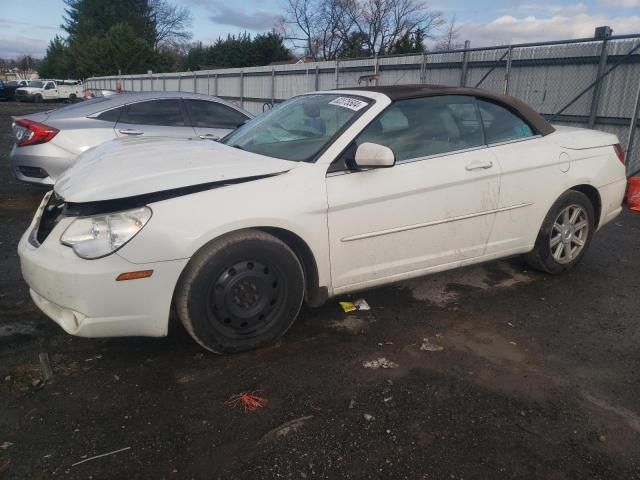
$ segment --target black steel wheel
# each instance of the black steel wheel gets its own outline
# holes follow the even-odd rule
[[[298,314],[304,295],[304,278],[302,266],[294,252],[280,240],[264,232],[255,230],[243,230],[218,239],[203,247],[191,260],[181,277],[176,293],[175,302],[180,319],[187,330],[202,346],[217,353],[231,353],[253,349],[282,335],[288,330]]]

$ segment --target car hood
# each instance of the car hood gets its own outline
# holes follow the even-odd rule
[[[118,139],[104,143],[83,153],[78,163],[68,170],[59,178],[54,187],[55,192],[68,202],[76,203],[95,202],[139,196],[194,186],[228,182],[233,183],[246,179],[282,173],[296,167],[298,163],[260,155],[227,146],[213,141],[169,138],[148,137]]]

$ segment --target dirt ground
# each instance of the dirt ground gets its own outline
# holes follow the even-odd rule
[[[640,214],[626,212],[598,234],[583,263],[568,275],[553,277],[530,271],[518,260],[492,263],[361,293],[373,309],[357,314],[344,314],[334,300],[321,309],[305,309],[288,335],[276,344],[252,353],[218,357],[204,352],[178,327],[165,339],[83,339],[69,336],[33,307],[20,274],[16,245],[44,191],[12,180],[7,160],[12,141],[9,116],[34,111],[42,106],[7,103],[0,107],[0,479],[79,478],[227,479],[314,478],[339,479],[640,479]],[[268,402],[262,410],[248,413],[224,403],[232,394],[257,390]],[[38,353],[49,354],[55,381],[42,387]],[[367,369],[362,363],[382,356],[399,365],[392,369]],[[424,338],[442,351],[420,350]],[[110,456],[89,458],[124,449]]]

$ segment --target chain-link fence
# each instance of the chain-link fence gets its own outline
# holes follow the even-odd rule
[[[236,69],[221,69],[191,72],[96,77],[86,80],[87,88],[116,89],[118,79],[124,91],[181,91],[215,95],[236,102],[248,110],[257,113],[292,96],[311,91],[366,85],[432,84],[472,86],[511,95],[526,102],[554,123],[602,130],[616,134],[627,154],[627,169],[629,176],[640,170],[640,138],[634,140],[640,102],[640,35],[610,36],[607,29],[600,38],[595,38],[480,48],[465,48],[460,50],[410,55],[355,59]]]

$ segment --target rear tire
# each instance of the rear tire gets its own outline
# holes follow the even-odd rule
[[[39,94],[36,94],[34,98],[34,103],[41,103],[43,101],[43,97]]]
[[[304,280],[303,267],[295,254],[285,243],[273,236],[258,230],[245,230],[230,234],[209,243],[194,255],[182,274],[176,290],[175,303],[179,318],[190,335],[203,347],[215,353],[235,353],[254,349],[285,334],[297,317],[304,297]]]
[[[580,192],[571,190],[561,195],[552,206],[544,220],[536,241],[534,249],[523,257],[532,268],[552,274],[559,274],[571,269],[580,262],[591,242],[595,228],[595,218],[593,205],[587,196]]]

